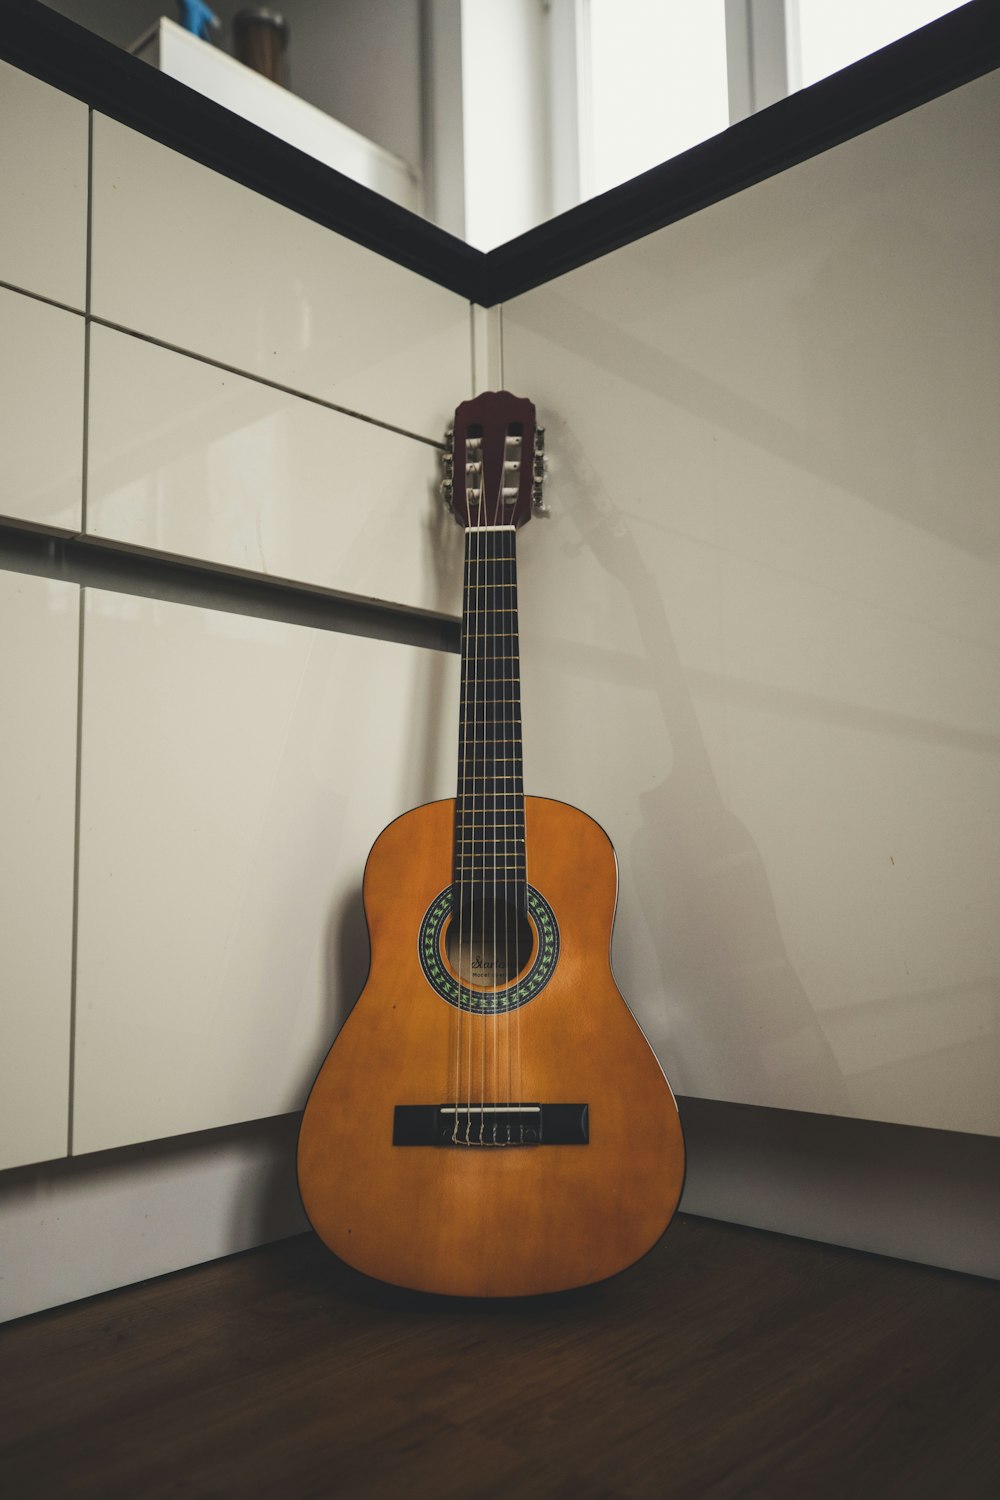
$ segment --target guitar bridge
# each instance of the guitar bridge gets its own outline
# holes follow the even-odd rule
[[[393,1146],[482,1147],[584,1145],[589,1144],[589,1107],[586,1103],[481,1104],[399,1105],[394,1109]]]

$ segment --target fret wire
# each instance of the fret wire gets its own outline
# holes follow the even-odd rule
[[[515,839],[522,839],[524,835],[524,820],[496,823],[484,819],[480,822],[466,822],[455,830],[454,842],[468,844],[474,843],[478,845],[485,840],[501,841],[504,836]],[[502,832],[506,828],[506,835]]]
[[[495,764],[501,764],[507,762],[518,765],[521,763],[521,755],[506,756],[493,754],[491,758]],[[496,743],[504,745],[512,745],[518,742],[512,740],[502,739]]]

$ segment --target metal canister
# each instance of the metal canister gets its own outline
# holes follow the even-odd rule
[[[233,20],[234,36],[234,53],[238,60],[279,84],[284,84],[284,64],[289,32],[288,24],[282,15],[266,7],[250,7],[237,13]]]

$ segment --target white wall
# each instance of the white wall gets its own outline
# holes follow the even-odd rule
[[[985,77],[512,302],[503,309],[504,384],[533,395],[548,426],[553,520],[528,530],[521,545],[526,785],[582,803],[612,834],[622,865],[616,972],[677,1089],[685,1095],[984,1134],[1000,1130],[1000,935],[995,894],[1000,882],[1000,588],[995,478],[1000,462],[1000,364],[991,313],[997,294],[995,153],[1000,77]]]

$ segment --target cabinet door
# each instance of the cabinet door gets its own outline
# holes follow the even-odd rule
[[[88,531],[130,543],[424,608],[458,613],[462,571],[462,532],[444,511],[437,491],[441,473],[438,451],[427,443],[124,334],[95,326],[91,336]]]
[[[313,1076],[367,973],[367,946],[359,889],[367,852],[382,826],[406,808],[452,791],[458,659],[450,655],[187,606],[88,590],[85,625],[74,1150],[89,1151],[288,1112],[302,1106]]]
[[[92,301],[94,314],[115,323],[434,440],[470,382],[470,305],[454,293],[111,120],[94,115]]]
[[[0,499],[0,515],[78,531],[81,522],[84,385],[84,318],[25,295],[0,288]]]
[[[0,573],[0,702],[3,706],[3,732],[0,736],[0,991],[0,1169],[63,1156],[67,1149],[69,1081],[79,598],[75,585],[4,571]]]
[[[0,280],[79,309],[84,307],[86,276],[88,106],[6,63],[0,61],[0,218]]]

